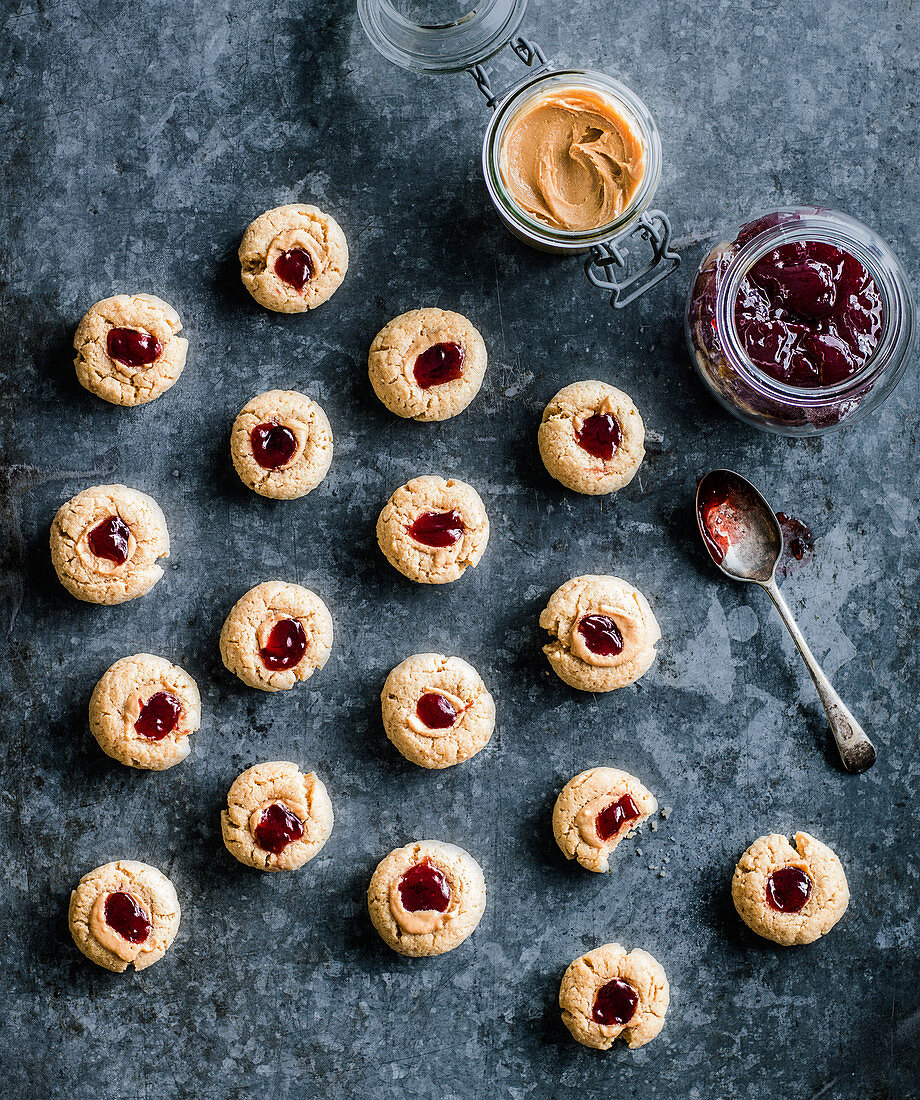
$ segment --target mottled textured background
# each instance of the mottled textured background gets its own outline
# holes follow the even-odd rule
[[[785,441],[738,425],[707,397],[689,370],[679,319],[690,276],[712,234],[764,206],[819,200],[865,220],[890,242],[918,283],[918,13],[915,2],[534,2],[524,27],[556,59],[616,73],[643,96],[662,128],[665,161],[658,201],[670,213],[684,262],[679,274],[620,314],[582,278],[579,263],[530,252],[499,228],[478,169],[485,108],[469,77],[423,78],[392,68],[372,51],[348,1],[9,0],[1,20],[3,171],[0,195],[0,351],[4,368],[2,541],[6,660],[2,773],[2,1096],[145,1097],[694,1097],[916,1097],[919,1023],[917,791],[918,382],[916,364],[887,404],[863,424],[813,442]],[[716,464],[739,468],[817,532],[817,559],[784,588],[823,664],[881,749],[878,766],[860,778],[841,773],[811,682],[763,593],[730,585],[708,564],[694,531],[691,499],[697,476]],[[155,495],[167,515],[175,552],[151,596],[111,610],[77,603],[55,582],[46,533],[58,504],[85,486],[116,479]],[[594,699],[568,690],[545,666],[536,618],[549,593],[572,574],[616,572],[646,592],[665,631],[658,662],[637,687]],[[404,960],[387,951],[368,923],[363,895],[373,866],[391,847],[425,836],[461,843],[483,863],[491,894],[481,929],[457,952],[431,961]],[[406,308],[437,304],[467,313],[483,332],[492,360],[482,393],[466,413],[437,427],[396,420],[376,400],[366,379],[365,351],[380,325]],[[800,827],[833,845],[847,868],[854,900],[837,930],[811,947],[785,950],[755,938],[736,919],[727,888],[736,857],[758,834]],[[499,726],[489,748],[466,766],[431,774],[404,763],[381,734],[378,694],[387,671],[407,654],[434,648],[473,661],[496,696]],[[135,411],[108,406],[77,386],[69,346],[77,320],[94,300],[120,291],[154,291],[179,308],[191,346],[187,371],[169,394]],[[103,756],[86,729],[88,694],[111,661],[145,649],[185,666],[200,684],[205,717],[188,762],[165,774],[133,772]],[[262,876],[237,865],[220,844],[219,811],[230,782],[244,766],[277,757],[315,768],[331,790],[337,825],[323,854],[298,874]],[[112,975],[84,961],[66,931],[68,892],[86,870],[120,856],[148,860],[173,877],[183,903],[183,925],[167,959],[140,975]],[[541,408],[563,383],[596,376],[625,387],[643,412],[652,441],[640,476],[615,498],[570,495],[544,473],[534,441]],[[216,643],[223,616],[250,585],[275,576],[309,585],[328,601],[338,628],[332,660],[307,686],[273,697],[246,689],[222,668]],[[374,543],[374,517],[395,486],[424,471],[461,476],[480,490],[492,518],[492,540],[480,568],[449,588],[415,587],[385,564]],[[235,252],[245,225],[265,208],[293,200],[313,200],[341,221],[353,254],[348,278],[331,302],[309,316],[285,317],[261,310],[241,288]],[[558,980],[572,957],[611,939],[652,951],[670,974],[673,1001],[663,1034],[640,1052],[591,1053],[570,1041],[556,1010]],[[324,484],[302,502],[274,503],[245,491],[229,465],[228,427],[248,397],[274,386],[302,388],[326,408],[336,436],[335,462]],[[551,840],[550,807],[570,775],[602,762],[635,771],[674,814],[619,852],[609,878],[568,866]]]

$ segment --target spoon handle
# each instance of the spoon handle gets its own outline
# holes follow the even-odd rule
[[[876,751],[873,744],[833,687],[811,651],[777,585],[774,577],[765,586],[798,649],[814,682],[823,706],[844,766],[851,773],[860,773],[872,766],[876,759]]]

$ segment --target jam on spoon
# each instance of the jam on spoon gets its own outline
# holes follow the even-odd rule
[[[602,1025],[625,1025],[633,1018],[638,1004],[638,993],[629,983],[617,977],[601,986],[596,995],[592,1012],[593,1020]]]
[[[618,833],[628,822],[638,820],[641,815],[639,808],[630,794],[626,793],[606,807],[597,816],[595,822],[597,833],[601,840],[606,842]]]
[[[454,342],[445,342],[433,345],[417,357],[413,369],[414,378],[422,389],[427,389],[453,381],[462,377],[462,370],[466,354],[462,346]]]
[[[312,258],[309,252],[301,248],[292,248],[280,254],[275,261],[274,270],[278,278],[298,291],[302,291],[304,287],[314,274],[314,266]]]
[[[107,352],[110,358],[132,367],[147,367],[157,360],[164,350],[161,343],[152,333],[126,328],[113,328],[108,331],[106,339]]]
[[[429,512],[420,514],[408,528],[409,535],[418,542],[434,547],[447,547],[455,544],[462,538],[465,528],[461,514],[455,509],[445,513]]]
[[[812,881],[808,875],[799,868],[787,866],[774,871],[767,880],[766,894],[768,902],[773,909],[785,913],[795,913],[801,910],[808,901],[812,891]]]
[[[253,428],[250,434],[250,439],[254,457],[259,465],[266,469],[275,469],[287,464],[296,453],[298,445],[296,436],[291,429],[275,421],[268,421]]]
[[[296,666],[304,656],[307,646],[306,632],[299,620],[287,618],[278,621],[272,626],[266,645],[258,651],[266,668],[272,671],[287,670]]]
[[[426,859],[407,870],[400,880],[398,887],[401,903],[408,912],[429,911],[445,912],[450,905],[451,897],[451,889],[446,877],[442,871]]]
[[[124,564],[128,557],[130,529],[118,516],[110,516],[93,527],[89,532],[87,538],[90,549],[95,556],[107,559],[118,565]]]
[[[622,428],[616,417],[608,413],[599,413],[586,418],[580,430],[576,432],[576,440],[580,447],[596,458],[607,461],[611,459],[622,442]]]
[[[104,903],[104,918],[107,925],[128,942],[138,944],[145,942],[152,930],[152,923],[148,915],[131,894],[123,891],[117,891],[108,895]]]
[[[279,855],[289,844],[302,838],[304,834],[304,825],[300,818],[285,806],[279,803],[272,803],[264,809],[254,830],[255,839],[261,849]]]
[[[142,736],[150,740],[158,741],[163,739],[174,730],[178,723],[182,708],[181,701],[169,691],[160,691],[151,696],[141,707],[139,716],[134,725],[135,730]]]
[[[449,699],[437,692],[430,692],[424,694],[419,698],[416,709],[417,716],[428,729],[446,729],[451,727],[457,719],[457,710]]]
[[[615,656],[623,651],[623,639],[620,631],[615,621],[609,616],[597,614],[591,614],[582,617],[579,621],[577,629],[584,640],[585,644],[590,651],[600,656]]]

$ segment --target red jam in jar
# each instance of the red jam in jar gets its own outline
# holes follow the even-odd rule
[[[126,328],[111,328],[107,334],[106,345],[109,357],[125,365],[135,367],[148,367],[159,358],[163,351],[162,343],[153,335],[144,331]]]
[[[774,910],[784,913],[798,913],[805,905],[812,893],[812,880],[803,870],[787,865],[772,872],[767,881],[766,892],[768,902]]]
[[[622,428],[616,417],[608,413],[597,413],[585,419],[580,430],[576,431],[576,440],[580,447],[596,458],[606,461],[611,460],[622,442]]]
[[[265,469],[275,469],[286,465],[296,453],[298,445],[296,436],[290,428],[275,421],[268,421],[253,428],[250,434],[250,440],[254,456],[258,464]]]
[[[151,696],[141,707],[139,716],[134,725],[136,732],[148,740],[160,741],[174,730],[180,718],[182,707],[181,701],[169,691],[160,691]]]
[[[700,265],[687,298],[685,333],[692,361],[708,390],[734,415],[756,427],[792,436],[814,436],[866,415],[890,394],[911,359],[917,327],[911,289],[903,268],[890,248],[869,228],[839,212],[817,207],[789,207],[765,214],[726,234]]]
[[[304,656],[307,646],[306,632],[299,620],[287,618],[278,621],[272,626],[266,645],[258,651],[265,667],[271,671],[287,670],[296,666]]]
[[[450,905],[451,897],[451,888],[444,873],[426,859],[410,868],[403,875],[399,882],[398,889],[402,905],[408,912],[428,911],[445,912]]]
[[[94,526],[89,532],[87,538],[90,549],[95,556],[111,561],[117,565],[122,565],[127,561],[129,548],[130,528],[117,516],[111,516]]]
[[[447,383],[461,378],[465,354],[463,347],[455,342],[447,342],[433,345],[417,357],[413,369],[413,375],[420,388],[427,389]]]
[[[622,979],[618,978],[610,981],[601,986],[596,995],[592,1012],[593,1020],[602,1025],[625,1025],[633,1018],[638,1004],[638,994],[632,986]]]
[[[254,830],[254,837],[259,847],[276,855],[280,854],[289,844],[302,838],[304,834],[304,825],[300,818],[287,807],[279,803],[272,803],[264,809]]]
[[[457,543],[463,536],[465,528],[461,515],[456,509],[446,513],[427,512],[420,514],[408,528],[409,535],[416,541],[435,548],[449,547]]]
[[[314,265],[310,253],[300,248],[293,248],[280,254],[275,261],[274,270],[279,279],[300,292],[314,275]]]
[[[108,895],[104,903],[104,918],[107,925],[128,942],[138,944],[145,942],[152,931],[152,923],[149,916],[132,895],[122,891],[117,891]]]
[[[416,713],[421,722],[429,729],[448,729],[457,721],[457,710],[449,699],[437,692],[424,693],[419,699],[416,708]]]

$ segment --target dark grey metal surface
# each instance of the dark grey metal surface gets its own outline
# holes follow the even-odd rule
[[[2,786],[3,892],[2,1095],[97,1097],[800,1097],[917,1097],[919,866],[917,816],[918,385],[916,364],[889,402],[866,422],[816,441],[786,441],[739,426],[718,409],[689,373],[679,319],[687,284],[709,235],[766,205],[821,201],[863,219],[893,244],[917,285],[919,233],[916,4],[673,3],[534,5],[522,29],[558,60],[612,71],[644,96],[662,129],[666,166],[656,203],[669,213],[684,263],[679,273],[619,314],[585,280],[579,263],[530,252],[498,227],[479,172],[483,103],[469,77],[419,78],[386,65],[364,40],[350,3],[89,1],[79,6],[12,0],[2,17],[3,129],[0,318],[5,453],[2,578],[7,618]],[[762,594],[722,579],[698,542],[692,504],[697,475],[715,465],[738,469],[818,534],[816,560],[783,588],[825,668],[879,747],[879,763],[863,777],[842,773],[811,680]],[[151,493],[164,507],[175,547],[166,576],[149,597],[111,610],[78,604],[54,580],[46,531],[59,504],[84,486],[115,479]],[[656,665],[637,687],[596,699],[570,691],[547,670],[536,617],[550,592],[572,574],[613,571],[646,592],[665,633]],[[483,863],[491,895],[480,931],[458,951],[434,961],[402,960],[382,946],[367,919],[363,892],[375,863],[393,846],[429,836],[463,844]],[[483,392],[466,413],[437,427],[398,421],[377,402],[366,379],[366,348],[385,320],[410,307],[438,304],[464,312],[482,329],[491,357]],[[408,654],[431,648],[471,659],[497,697],[498,728],[490,748],[465,766],[430,774],[401,761],[381,732],[377,695],[388,670]],[[843,922],[815,946],[784,950],[757,939],[735,917],[727,887],[736,857],[760,833],[811,830],[842,856],[854,896]],[[102,756],[85,727],[89,691],[111,661],[146,649],[185,666],[201,685],[205,718],[188,762],[163,775],[130,771]],[[132,290],[160,293],[180,310],[191,346],[186,374],[169,394],[133,412],[106,405],[76,385],[69,346],[78,317],[100,296]],[[167,958],[140,976],[108,974],[83,960],[66,932],[67,896],[83,872],[119,856],[145,859],[173,877],[184,907],[180,934]],[[279,757],[317,769],[335,802],[336,827],[322,855],[299,873],[264,877],[237,865],[220,844],[219,813],[229,782],[248,764]],[[271,697],[246,689],[221,668],[216,638],[228,608],[251,584],[277,576],[311,586],[330,604],[338,635],[330,665],[301,689]],[[540,411],[559,386],[589,376],[615,382],[635,398],[650,432],[649,456],[635,482],[614,498],[568,494],[544,473],[534,442]],[[374,542],[375,515],[397,484],[426,471],[460,476],[481,491],[492,520],[492,540],[480,568],[449,588],[414,587],[383,562]],[[241,287],[235,251],[245,225],[266,207],[310,199],[338,218],[351,244],[351,271],[332,301],[307,317],[280,317],[258,308]],[[572,957],[610,939],[651,950],[671,977],[672,1005],[663,1034],[643,1051],[596,1054],[572,1043],[557,1017],[557,982]],[[301,388],[325,406],[336,434],[336,458],[324,485],[300,503],[271,503],[244,490],[229,465],[228,427],[247,398],[274,385]],[[568,777],[598,763],[635,771],[674,814],[618,853],[609,878],[566,866],[551,837],[550,809]]]

